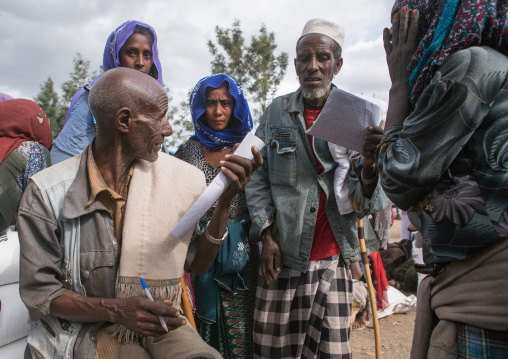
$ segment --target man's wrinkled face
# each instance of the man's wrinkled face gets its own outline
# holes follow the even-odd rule
[[[133,119],[132,126],[130,130],[130,146],[135,158],[142,159],[152,162],[157,160],[160,149],[165,137],[172,135],[172,129],[166,117],[168,109],[168,100],[166,95],[161,89],[161,95],[149,106],[145,107],[133,115]]]
[[[334,59],[334,50],[337,45],[334,40],[327,36],[322,34],[316,34],[308,34],[301,38],[297,45],[297,56],[295,60],[295,67],[302,91],[305,99],[314,100],[326,98],[331,90],[331,83],[334,75],[338,74],[342,65],[342,58],[338,59]]]

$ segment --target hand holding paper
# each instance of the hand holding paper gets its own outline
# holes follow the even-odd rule
[[[333,88],[321,112],[313,126],[305,132],[311,135],[354,151],[362,153],[365,140],[365,136],[371,134],[366,130],[370,126],[379,126],[381,119],[381,108],[375,104],[353,95],[337,88]]]
[[[176,237],[181,238],[187,233],[194,228],[200,219],[206,212],[219,198],[227,189],[230,184],[226,176],[221,171],[208,186],[207,188],[194,204],[173,229],[171,233]],[[235,152],[234,155],[253,160],[253,155],[251,151],[252,146],[257,147],[260,151],[264,146],[264,142],[252,133],[248,133]]]

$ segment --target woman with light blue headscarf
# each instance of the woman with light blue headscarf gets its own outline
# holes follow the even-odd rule
[[[113,68],[122,67],[132,68],[145,73],[153,77],[162,85],[162,73],[157,46],[157,37],[155,31],[150,25],[137,21],[127,21],[110,34],[105,46],[103,58],[103,70],[107,71]],[[51,152],[51,158],[53,165],[83,152],[95,137],[96,130],[93,116],[88,105],[88,93],[95,82],[100,76],[99,74],[91,83],[86,85],[74,95],[64,122],[64,127],[54,142]]]
[[[259,253],[257,245],[250,245],[247,236],[250,225],[245,195],[243,191],[238,195],[233,203],[229,217],[228,227],[229,235],[221,246],[218,256],[208,272],[204,275],[193,275],[196,301],[196,324],[199,333],[206,342],[220,352],[224,358],[253,358],[252,332],[255,290],[259,264]],[[222,73],[201,79],[190,94],[190,107],[196,134],[178,149],[175,156],[201,169],[205,174],[208,185],[220,171],[220,162],[229,154],[233,152],[234,145],[242,141],[253,125],[249,107],[242,88],[237,82]],[[213,206],[201,220],[200,224],[203,228],[210,219],[214,210]]]

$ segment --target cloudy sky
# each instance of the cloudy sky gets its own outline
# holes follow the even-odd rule
[[[106,39],[115,28],[126,20],[138,20],[152,25],[157,33],[164,80],[170,88],[176,102],[184,98],[188,90],[201,78],[209,74],[211,57],[206,46],[207,40],[215,40],[214,26],[230,27],[235,19],[240,20],[246,41],[257,32],[263,22],[269,31],[274,32],[278,46],[277,53],[287,51],[290,61],[285,78],[278,91],[279,95],[293,91],[298,87],[293,61],[295,54],[295,44],[306,21],[312,18],[320,17],[337,22],[345,28],[346,34],[343,54],[344,66],[333,82],[346,91],[387,100],[390,85],[382,42],[382,29],[389,25],[389,15],[394,0],[357,0],[353,1],[337,0],[258,0],[252,1],[232,0],[196,1],[182,0],[109,1],[89,0],[85,1],[67,0],[25,0],[11,1],[3,0],[0,9],[0,91],[17,98],[33,98],[39,91],[39,85],[51,76],[57,88],[66,80],[73,67],[72,60],[77,51],[91,61],[91,69],[98,70],[101,64]]]

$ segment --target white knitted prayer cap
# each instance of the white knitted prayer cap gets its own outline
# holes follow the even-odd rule
[[[342,49],[343,45],[345,34],[343,27],[330,21],[324,19],[316,18],[308,21],[305,25],[300,38],[308,34],[313,33],[323,34],[331,38],[341,46]]]

